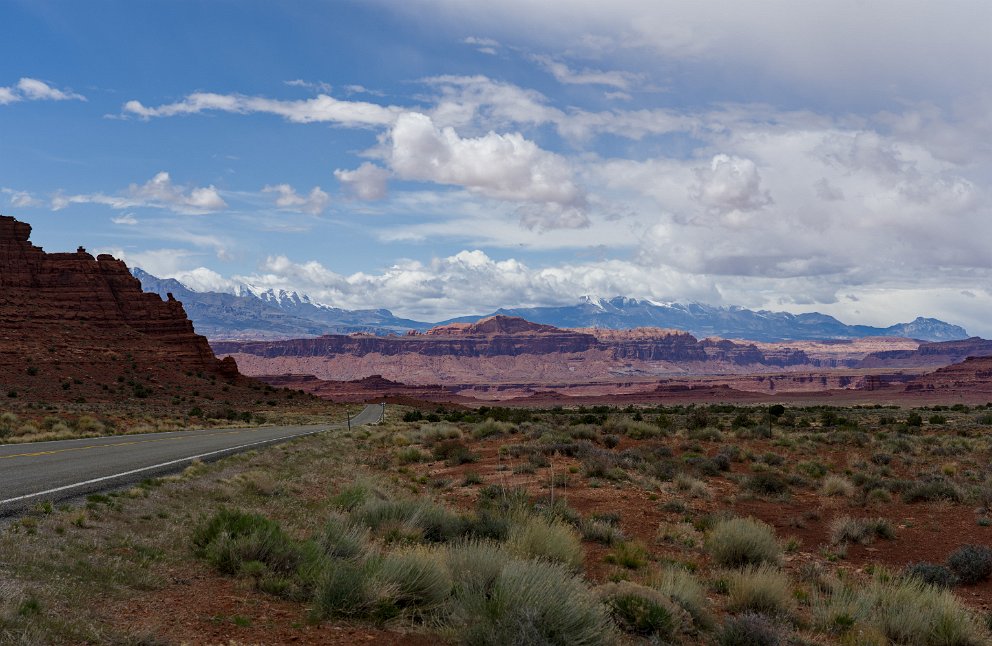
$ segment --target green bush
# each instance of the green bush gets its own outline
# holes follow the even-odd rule
[[[669,640],[686,629],[691,621],[687,613],[668,597],[654,589],[627,581],[604,584],[598,591],[600,598],[610,610],[622,630],[628,633],[649,636],[659,640]]]
[[[768,471],[763,471],[755,474],[748,479],[744,486],[750,491],[759,495],[779,495],[787,492],[789,487],[788,483],[779,474]]]
[[[289,572],[295,570],[302,560],[302,550],[282,530],[276,522],[257,515],[224,508],[200,524],[194,531],[193,544],[196,551],[221,572],[227,574],[238,574],[245,564],[254,561],[262,563],[272,570],[278,572]]]
[[[452,579],[444,560],[437,550],[420,546],[391,552],[383,558],[376,574],[376,581],[381,584],[390,602],[399,608],[413,608],[424,610],[438,607],[447,599],[452,589]]]
[[[972,584],[988,579],[992,572],[992,549],[983,545],[963,545],[956,550],[947,558],[947,565],[963,584]]]
[[[342,616],[360,616],[367,613],[369,605],[367,590],[367,584],[374,567],[374,561],[363,562],[352,559],[332,559],[325,565],[314,595],[314,615],[319,618]]]
[[[542,560],[509,560],[494,578],[477,582],[469,581],[457,586],[449,607],[448,620],[453,629],[456,641],[471,646],[501,646],[505,644],[554,644],[584,646],[615,643],[616,638],[614,625],[606,608],[581,580],[562,564]],[[479,574],[490,575],[489,570]]]
[[[730,573],[728,580],[729,599],[727,608],[732,612],[750,611],[770,615],[787,614],[792,606],[792,595],[791,586],[788,576],[776,567],[765,564],[750,567]]]
[[[573,569],[578,569],[582,566],[583,553],[579,536],[574,528],[559,521],[549,521],[537,515],[511,525],[507,542],[507,546],[510,551],[526,558],[542,558],[561,563]]]
[[[370,533],[368,528],[351,524],[348,518],[343,515],[335,513],[329,517],[320,540],[320,545],[326,555],[335,558],[352,558],[361,555],[368,549]]]
[[[630,569],[639,569],[647,565],[650,556],[644,546],[638,542],[620,542],[614,548],[605,558],[607,562]]]
[[[781,557],[781,549],[777,542],[773,529],[769,525],[752,518],[736,518],[717,522],[712,529],[706,539],[706,547],[717,564],[726,567],[738,567],[768,563],[777,564]]]
[[[369,499],[351,511],[351,521],[367,526],[374,531],[404,526],[418,532],[423,540],[433,542],[445,542],[464,535],[469,529],[469,525],[464,518],[452,511],[428,500],[389,500]]]
[[[902,571],[903,577],[914,579],[922,583],[942,588],[948,588],[952,587],[958,583],[957,576],[948,568],[942,565],[925,562],[909,563]]]
[[[949,500],[955,502],[960,502],[962,498],[960,491],[952,483],[942,479],[934,479],[925,481],[913,483],[903,491],[903,498],[904,502],[909,503],[919,502],[923,501],[927,502],[939,500]]]

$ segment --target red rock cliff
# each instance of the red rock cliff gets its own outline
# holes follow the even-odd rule
[[[170,373],[198,372],[225,377],[239,376],[234,361],[218,361],[204,336],[197,335],[180,302],[142,291],[140,282],[131,276],[125,263],[106,254],[95,258],[80,247],[75,253],[47,253],[29,242],[31,226],[7,216],[0,217],[0,385],[11,388],[12,375],[41,372],[43,377],[83,381],[79,375],[110,385],[141,373],[147,380],[151,374],[166,382]],[[26,388],[31,391],[32,381],[40,393],[43,379],[28,381]]]

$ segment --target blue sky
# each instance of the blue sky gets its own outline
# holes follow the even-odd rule
[[[201,289],[233,289],[239,284],[300,291],[341,308],[384,307],[424,321],[512,306],[570,304],[586,294],[831,313],[847,322],[886,325],[926,314],[964,325],[973,333],[992,336],[989,181],[992,176],[991,4],[974,1],[931,3],[884,0],[673,2],[641,0],[483,3],[448,0],[341,2],[0,2],[0,211],[33,223],[35,243],[56,251],[83,245]]]

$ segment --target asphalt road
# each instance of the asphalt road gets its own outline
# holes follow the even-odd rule
[[[327,425],[283,426],[194,430],[7,445],[0,445],[0,516],[16,513],[45,500],[57,501],[112,488],[182,469],[196,459],[207,461],[242,451],[302,436],[346,427],[346,422]],[[381,405],[370,405],[351,420],[352,426],[374,423],[380,420],[382,409]]]

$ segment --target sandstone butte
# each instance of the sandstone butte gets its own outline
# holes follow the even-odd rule
[[[81,247],[72,253],[47,253],[29,242],[31,226],[8,216],[0,216],[0,393],[16,401],[114,401],[127,398],[172,397],[195,382],[202,391],[230,392],[231,388],[250,384],[240,375],[234,359],[218,360],[204,336],[197,335],[180,302],[145,292],[123,262],[103,253],[95,258]]]

